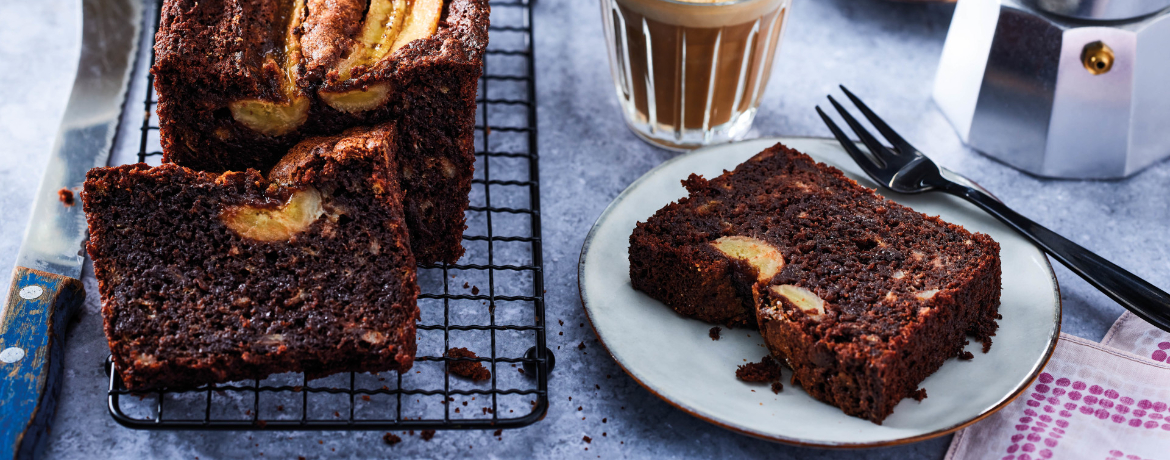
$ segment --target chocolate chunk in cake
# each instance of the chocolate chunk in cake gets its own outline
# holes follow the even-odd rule
[[[960,355],[967,333],[989,346],[997,324],[1000,287],[999,246],[991,238],[925,215],[874,194],[832,167],[817,163],[800,153],[777,144],[712,181],[693,175],[684,182],[690,196],[668,205],[633,231],[630,249],[632,285],[684,314],[713,323],[757,324],[771,353],[794,369],[794,380],[815,398],[842,408],[847,413],[880,423],[900,400],[911,395],[921,381],[949,358]]]
[[[157,109],[164,160],[208,172],[268,170],[294,145],[308,136],[337,134],[351,127],[397,122],[400,177],[406,195],[405,212],[414,240],[428,242],[414,251],[419,263],[456,262],[464,251],[460,244],[474,164],[474,131],[477,83],[482,71],[490,9],[486,0],[415,1],[305,0],[165,0],[155,43],[156,60],[152,72],[159,101]]]
[[[214,174],[170,164],[152,168],[144,164],[90,170],[82,197],[91,235],[87,247],[99,282],[105,331],[118,373],[128,388],[179,387],[264,377],[275,372],[306,372],[311,378],[337,372],[403,370],[411,368],[415,353],[415,322],[418,316],[415,261],[410,251],[394,158],[388,151],[362,143],[338,142],[329,148],[296,151],[266,177],[254,170]]]

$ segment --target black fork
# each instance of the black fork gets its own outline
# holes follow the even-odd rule
[[[1071,241],[1017,213],[964,177],[940,167],[901,137],[849,90],[840,86],[846,95],[869,121],[893,147],[884,146],[842,106],[829,95],[831,103],[868,149],[868,154],[858,148],[818,105],[816,110],[845,150],[872,179],[890,190],[901,193],[919,193],[931,191],[940,191],[963,198],[979,207],[1017,231],[1071,270],[1133,313],[1164,331],[1170,332],[1170,295],[1153,285]],[[951,180],[947,176],[957,177],[962,183]]]

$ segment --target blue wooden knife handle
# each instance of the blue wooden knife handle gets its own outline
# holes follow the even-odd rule
[[[17,266],[0,323],[0,429],[0,460],[17,459],[21,460],[38,458],[47,444],[48,428],[56,408],[63,373],[64,337],[69,319],[82,303],[85,295],[82,284],[78,279]]]

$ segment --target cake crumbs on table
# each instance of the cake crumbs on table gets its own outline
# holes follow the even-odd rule
[[[430,441],[435,435],[436,431],[434,430],[424,430],[420,432],[420,437],[425,441]]]
[[[67,188],[63,188],[58,191],[58,195],[59,201],[65,205],[65,206],[70,207],[75,204],[74,193]]]
[[[397,444],[402,441],[401,437],[394,434],[388,432],[384,434],[382,438],[384,442],[388,445],[392,446]]]
[[[713,341],[717,341],[721,338],[720,337],[721,328],[717,326],[716,327],[712,327],[709,331],[709,336]]]
[[[592,438],[588,436],[583,436],[582,440],[587,443],[591,443],[592,442]]]
[[[783,384],[782,382],[778,380],[778,381],[772,383],[771,387],[772,393],[776,394],[780,393],[783,389]]]

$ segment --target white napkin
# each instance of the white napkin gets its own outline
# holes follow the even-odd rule
[[[1127,311],[1115,322],[1102,341],[1102,345],[1130,352],[1151,360],[1158,362],[1170,363],[1170,333],[1158,329]],[[1170,386],[1170,381],[1165,383]]]
[[[1021,395],[1006,407],[985,419],[957,432],[945,460],[995,459],[1000,460],[1072,459],[1135,460],[1170,459],[1170,362],[1170,336],[1127,312],[1113,326],[1101,344],[1065,334],[1061,335],[1052,357],[1038,379]]]

